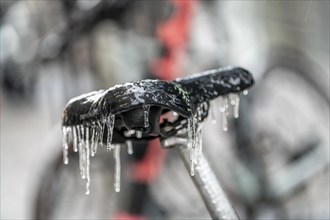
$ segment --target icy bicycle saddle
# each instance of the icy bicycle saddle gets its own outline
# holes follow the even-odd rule
[[[148,140],[159,137],[165,140],[181,131],[187,134],[187,145],[190,150],[191,163],[191,175],[193,175],[194,166],[201,151],[201,122],[207,117],[209,108],[209,101],[218,97],[224,95],[223,114],[227,117],[229,105],[235,106],[234,117],[238,111],[238,93],[252,86],[254,82],[252,75],[247,71],[241,68],[222,68],[208,71],[172,81],[152,80],[142,80],[115,86],[106,90],[101,90],[82,95],[69,101],[63,113],[62,119],[63,135],[63,155],[64,163],[68,164],[69,149],[79,153],[79,162],[81,177],[86,180],[86,194],[89,194],[90,177],[89,172],[90,156],[94,156],[98,147],[106,143],[108,152],[114,149],[115,165],[115,190],[120,192],[120,144],[125,143],[129,149],[133,148],[130,140]]]
[[[158,137],[166,137],[174,135],[183,128],[187,127],[193,118],[200,121],[207,117],[209,105],[209,101],[222,95],[238,93],[252,86],[254,82],[252,75],[245,69],[234,67],[211,70],[172,81],[152,80],[142,80],[115,86],[106,90],[101,90],[82,95],[72,99],[68,103],[63,113],[62,122],[64,132],[72,131],[74,148],[78,138],[107,144],[116,143],[122,143],[127,140],[138,139],[152,139]],[[166,118],[167,112],[173,112],[176,118]]]

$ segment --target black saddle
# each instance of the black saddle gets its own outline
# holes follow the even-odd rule
[[[186,127],[189,118],[196,117],[198,121],[202,121],[208,116],[209,101],[223,95],[240,92],[247,89],[253,85],[254,80],[251,74],[245,69],[235,67],[233,68],[223,68],[211,70],[172,81],[152,80],[142,80],[115,86],[106,90],[95,91],[72,99],[68,102],[63,114],[62,123],[63,127],[71,127],[75,128],[84,127],[90,128],[88,132],[90,132],[89,137],[94,136],[94,132],[99,134],[99,141],[105,142],[109,141],[109,132],[113,143],[122,143],[127,140],[134,139],[152,139],[158,137],[168,137],[175,134],[181,129]]]

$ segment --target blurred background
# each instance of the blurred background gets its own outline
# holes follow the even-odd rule
[[[113,193],[112,155],[100,151],[92,161],[91,196],[84,196],[84,182],[80,180],[77,161],[73,158],[69,165],[65,167],[58,163],[61,152],[61,113],[70,98],[93,90],[106,89],[119,83],[146,78],[170,79],[221,66],[240,66],[249,70],[255,77],[256,83],[247,96],[241,97],[240,119],[230,121],[229,132],[222,131],[220,112],[216,114],[216,121],[209,120],[204,123],[203,133],[204,151],[242,219],[329,219],[329,38],[329,1],[204,1],[172,0],[157,1],[109,0],[0,0],[0,74],[1,94],[0,98],[1,132],[1,219],[55,218],[60,219],[104,219],[116,218],[127,192]],[[150,218],[171,219],[211,219],[175,151],[169,151],[164,159],[162,169],[154,180],[147,185],[148,196],[139,214]],[[126,174],[125,162],[130,160],[124,158],[123,169]]]

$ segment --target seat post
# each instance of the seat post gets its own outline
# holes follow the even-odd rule
[[[190,175],[202,198],[213,220],[214,219],[231,219],[229,220],[239,219],[237,214],[230,201],[225,193],[212,168],[209,164],[203,153],[201,153],[198,164],[196,165],[194,175]],[[178,151],[189,173],[190,169],[190,161],[189,150],[187,146],[187,139],[179,137],[171,137],[162,141],[162,147],[167,148],[171,147],[175,147]]]

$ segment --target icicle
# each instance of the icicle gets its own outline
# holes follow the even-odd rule
[[[76,152],[78,151],[78,143],[77,130],[77,126],[73,126],[73,151]]]
[[[190,175],[193,176],[194,176],[195,166],[194,168],[194,163],[191,159],[190,161]]]
[[[79,149],[81,156],[81,178],[85,179],[86,177],[86,168],[85,170],[86,164],[86,157],[85,140],[85,132],[84,125],[80,125],[80,130],[81,140],[80,144],[81,142],[81,150]]]
[[[191,176],[194,176],[195,170],[195,164],[197,163],[196,152],[196,144],[197,138],[196,140],[197,129],[196,131],[198,121],[197,120],[197,115],[192,118],[191,134],[192,132],[192,142],[190,152],[190,172]]]
[[[198,107],[197,115],[197,119],[196,134],[196,141],[197,141],[195,149],[195,159],[196,165],[198,165],[200,160],[200,158],[202,151],[202,129],[203,125],[202,122],[197,122],[202,120],[203,111],[203,107],[204,103],[202,105]],[[214,103],[217,104],[219,103]],[[217,101],[219,101],[218,99]],[[215,106],[214,107],[215,109]]]
[[[80,126],[78,126],[78,135],[79,143],[78,141],[79,155],[79,166],[81,177],[82,178],[84,179],[84,158],[83,160],[84,154],[83,143],[82,139]]]
[[[80,125],[81,133],[81,142],[84,143],[85,143],[85,125]]]
[[[193,158],[194,163],[197,163],[196,159],[195,155],[196,156],[195,152],[197,143],[197,132],[198,124],[197,115],[195,115],[193,119],[193,142],[192,146],[193,156],[192,160]]]
[[[69,163],[68,154],[68,131],[69,133],[68,127],[65,126],[64,125],[62,129],[63,133],[63,160],[64,164],[68,164]]]
[[[190,156],[190,172],[193,177],[194,173],[194,169],[193,154],[194,137],[194,119],[193,117],[186,119],[188,120],[187,124],[188,140],[188,148]]]
[[[95,140],[96,138],[96,127],[94,122],[92,125],[92,130],[91,145],[91,156],[94,157],[95,153],[96,153],[98,144],[97,140]]]
[[[100,121],[97,121],[95,124],[95,142],[96,148],[100,145],[101,145],[100,137],[102,128]]]
[[[221,95],[219,98],[219,110],[220,112],[224,112],[224,99]]]
[[[149,127],[149,115],[150,105],[145,105],[143,106],[144,112],[144,127]]]
[[[116,192],[119,192],[120,190],[120,175],[121,171],[120,152],[120,145],[116,144],[115,147],[114,151],[115,167],[114,184],[114,188]]]
[[[113,132],[115,121],[115,116],[114,114],[110,114],[106,121],[108,134],[107,139],[107,151],[112,151],[110,150],[114,147],[112,147],[112,142]]]
[[[228,94],[229,101],[230,105],[235,106],[236,102],[236,100],[235,95],[237,94],[230,93],[232,94]]]
[[[187,125],[188,141],[188,148],[191,149],[192,147],[192,140],[193,130],[192,128],[193,120],[192,118],[188,118],[187,121]]]
[[[133,150],[132,141],[128,140],[126,142],[127,147],[127,151],[129,155],[132,155],[133,154]]]
[[[88,195],[90,191],[89,189],[90,185],[90,154],[89,137],[89,129],[90,128],[86,127],[86,137],[85,152],[86,150],[85,155],[86,159],[85,166],[86,184],[86,195]]]
[[[81,130],[81,125],[77,125],[77,140],[79,156],[79,167],[81,176],[83,179],[84,174],[83,167],[83,144]]]
[[[86,131],[85,138],[86,136],[85,141],[86,146],[89,150],[90,146],[89,133],[89,127],[87,124],[86,129]]]
[[[243,95],[248,95],[248,90],[244,90],[243,93]]]
[[[197,117],[196,120],[194,132],[194,143],[192,151],[193,149],[193,158],[192,158],[194,163],[197,165],[198,163],[198,145],[199,141],[198,130],[199,125],[198,124]]]
[[[216,103],[214,101],[211,105],[210,112],[211,123],[214,124],[216,124],[216,105],[215,107]]]
[[[79,148],[79,166],[81,178],[83,178],[83,152],[82,145],[83,147],[82,143],[80,143],[78,144]]]
[[[228,114],[228,98],[229,97],[225,96],[222,101],[223,101],[220,110],[222,113],[222,122],[223,130],[226,131],[228,130],[228,118],[227,120]]]
[[[77,132],[77,146],[80,152],[79,145],[80,144],[82,140],[81,139],[81,134],[80,125],[78,125],[76,126]]]
[[[102,121],[100,123],[100,136],[99,137],[100,145],[103,146],[103,137],[105,129],[106,123],[106,119],[102,119]]]
[[[234,118],[238,118],[239,116],[239,110],[240,98],[238,94],[235,94],[235,104],[233,112]]]
[[[199,162],[201,157],[202,151],[202,125],[199,125],[198,127],[197,134],[197,138],[198,142],[196,148],[196,149],[197,157],[196,155],[197,161],[197,165]]]

